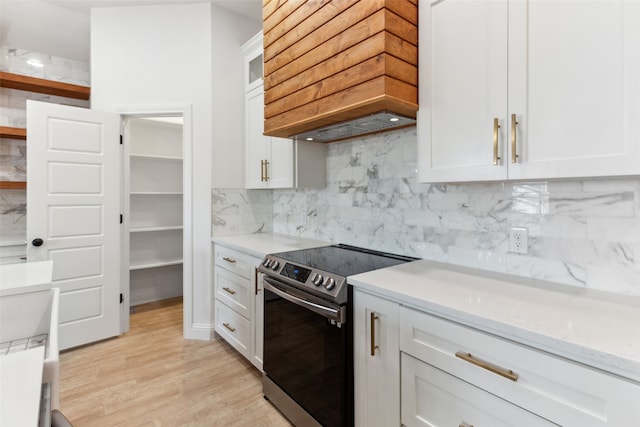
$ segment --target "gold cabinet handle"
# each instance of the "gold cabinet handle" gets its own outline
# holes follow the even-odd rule
[[[499,130],[500,127],[498,118],[494,118],[493,125],[493,165],[498,165],[498,161],[502,158],[498,156],[498,152]]]
[[[264,182],[265,180],[265,160],[261,160],[261,182]]]
[[[516,163],[519,156],[517,154],[517,143],[516,145],[517,126],[519,123],[516,118],[516,114],[512,114],[511,117],[511,162]]]
[[[371,345],[370,352],[371,356],[375,356],[375,350],[380,348],[379,347],[379,346],[375,344],[375,321],[380,318],[374,313],[376,312],[371,312],[370,315],[370,330],[371,334],[370,345]]]
[[[269,162],[268,160],[265,160],[265,181],[269,181]]]
[[[224,260],[230,263],[236,263],[236,260],[231,258],[225,257],[223,257],[223,261]]]
[[[511,370],[504,369],[491,364],[473,357],[470,353],[456,352],[455,356],[459,358],[489,371],[495,373],[515,382],[518,378],[518,375]]]
[[[464,423],[459,424],[459,427],[474,427],[473,425],[469,424],[462,422]]]
[[[235,291],[234,291],[227,287],[223,287],[223,291],[224,290],[230,294],[233,295],[237,292]]]
[[[236,329],[232,327],[227,323],[223,323],[223,326],[229,330],[229,331],[233,333]]]

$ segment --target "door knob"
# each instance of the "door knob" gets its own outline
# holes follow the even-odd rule
[[[36,238],[32,240],[32,245],[38,247],[42,245],[44,243],[42,239],[40,238]]]

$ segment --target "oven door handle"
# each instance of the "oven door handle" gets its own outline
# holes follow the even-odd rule
[[[263,281],[264,288],[272,292],[278,296],[292,303],[310,310],[327,318],[332,319],[343,324],[345,322],[343,310],[322,306],[324,305],[317,304],[295,296],[275,286],[277,282],[269,279],[268,277],[264,276]]]

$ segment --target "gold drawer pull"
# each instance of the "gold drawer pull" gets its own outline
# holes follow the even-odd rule
[[[374,313],[376,312],[371,312],[370,315],[370,327],[371,337],[370,342],[371,346],[370,351],[371,356],[375,356],[375,350],[380,348],[379,347],[379,346],[375,344],[375,320],[379,319],[379,317]]]
[[[238,262],[234,259],[226,257],[223,257],[223,261],[224,260],[230,263],[235,263]]]
[[[459,424],[459,427],[473,427],[475,426],[462,422],[464,423]]]
[[[459,358],[489,371],[495,373],[515,382],[519,376],[513,372],[514,371],[498,367],[487,362],[474,358],[470,353],[456,352],[455,356]]]
[[[230,289],[231,288],[223,287],[223,291],[224,290],[230,294],[233,295],[237,292]]]
[[[494,118],[493,127],[493,165],[498,165],[498,161],[502,159],[498,155],[499,130],[500,127],[498,118]]]
[[[232,327],[227,323],[223,323],[223,326],[229,330],[229,331],[233,333],[236,329]]]
[[[511,114],[511,149],[512,154],[511,161],[512,163],[516,163],[519,156],[517,154],[517,125],[519,124],[516,114]]]

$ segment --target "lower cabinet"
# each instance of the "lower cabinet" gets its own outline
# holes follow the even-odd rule
[[[399,330],[399,304],[366,293],[356,289],[354,293],[354,338],[355,426],[372,427],[378,426],[385,427],[399,425],[400,413],[400,365],[398,328]]]
[[[245,358],[249,358],[250,334],[250,329],[251,325],[249,320],[230,308],[219,300],[217,300],[215,310],[215,331],[219,334],[230,344],[238,350]]]
[[[263,305],[261,287],[258,280],[257,267],[261,260],[243,252],[217,244],[214,248],[215,265],[214,270],[215,304],[215,331],[240,353],[254,364],[258,369],[262,370],[262,335],[263,325],[262,309]]]
[[[470,384],[482,392],[496,397],[495,404],[503,405],[502,401],[508,402],[555,424],[566,426],[625,426],[640,425],[640,412],[628,410],[640,402],[640,386],[625,381],[606,373],[500,337],[404,306],[400,310],[400,350],[427,364],[460,380],[460,384]],[[411,422],[419,411],[406,405],[404,400],[411,397],[403,392],[402,419],[407,426],[422,425]],[[460,408],[455,414],[474,426],[501,424],[484,423],[468,418],[467,413]],[[550,425],[541,420],[520,423],[509,417],[507,425]],[[447,390],[455,395],[456,399],[469,399],[460,388],[454,387]],[[405,378],[413,376],[405,372],[408,367],[402,364],[402,391],[411,389],[411,385],[404,385]],[[416,397],[416,406],[424,403],[422,398]]]
[[[534,427],[555,425],[521,408],[495,396],[456,377],[404,353],[401,353],[402,377],[402,424],[407,427],[419,427],[423,426],[434,427],[457,426],[463,427],[480,426],[495,427],[522,426]]]
[[[406,306],[356,289],[354,293],[354,341],[355,413],[357,426],[450,426],[473,427],[532,426],[564,426],[623,427],[640,426],[640,385],[601,370],[592,368],[519,343]]]

